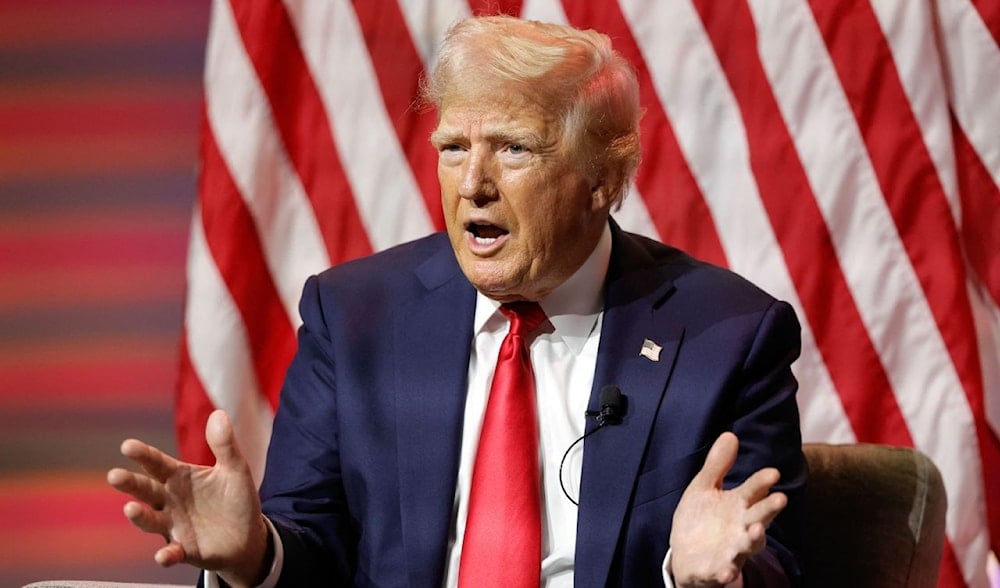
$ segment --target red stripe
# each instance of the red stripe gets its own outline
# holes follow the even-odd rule
[[[192,0],[165,2],[161,0],[132,0],[123,3],[119,0],[34,0],[29,3],[7,0],[0,3],[0,45],[5,49],[94,47],[116,42],[138,40],[145,42],[168,40],[197,46],[203,43],[208,11],[203,0]],[[78,67],[72,77],[76,78],[82,75],[97,77],[94,73]]]
[[[71,140],[98,135],[121,133],[139,135],[152,134],[187,129],[193,134],[197,128],[197,112],[189,100],[175,100],[173,96],[159,97],[141,101],[135,96],[108,97],[97,103],[85,100],[73,93],[59,95],[45,94],[42,101],[28,102],[30,98],[12,104],[8,102],[0,111],[0,125],[6,141],[33,141],[42,138],[48,140]]]
[[[965,579],[958,559],[950,542],[946,536],[943,546],[942,556],[937,583],[938,588],[964,588],[967,584]]]
[[[422,108],[418,105],[420,80],[424,70],[423,62],[412,41],[409,30],[396,2],[372,2],[368,0],[354,0],[354,6],[376,74],[387,113],[394,126],[399,141],[423,196],[425,204],[436,229],[444,229],[444,220],[436,173],[437,157],[429,142],[429,138],[436,125],[436,116],[430,108]]]
[[[200,191],[201,199],[201,216],[209,250],[239,311],[246,330],[252,361],[261,391],[275,409],[284,375],[296,348],[294,330],[282,304],[265,260],[262,246],[253,220],[230,175],[211,133],[206,130],[203,134],[202,158],[203,162]]]
[[[1000,191],[955,119],[952,117],[953,141],[956,153],[958,184],[962,209],[962,242],[971,266],[993,298],[994,303],[1000,305]],[[1000,554],[1000,439],[985,418],[983,405],[979,404],[974,409],[983,472],[988,522],[993,553]]]
[[[110,490],[97,475],[91,475],[86,479],[74,479],[68,476],[62,476],[30,483],[16,480],[0,487],[0,520],[4,521],[4,534],[32,533],[41,528],[58,528],[93,525],[99,525],[122,520],[122,507],[128,498],[124,495]],[[3,572],[7,572],[7,565],[15,562],[5,557]],[[61,562],[61,555],[52,559]]]
[[[959,191],[962,210],[962,240],[971,265],[992,296],[994,304],[1000,306],[1000,228],[1000,191],[979,156],[956,120],[952,115],[952,127],[953,141],[956,154]]]
[[[945,193],[906,95],[889,47],[872,7],[867,1],[841,1],[834,7],[824,2],[811,1],[814,15],[858,123],[883,194],[942,337],[958,373],[975,420],[980,450],[984,458],[991,450],[984,410],[984,390],[975,325],[966,287],[967,277],[959,244],[959,238]],[[983,469],[986,487],[994,486],[1000,494],[1000,470]],[[991,511],[990,520],[1000,525],[999,513]],[[998,525],[993,536],[1000,538]],[[1000,502],[993,502],[994,511]]]
[[[312,205],[332,264],[370,254],[372,248],[358,211],[332,135],[332,127],[300,47],[289,16],[283,4],[275,0],[261,1],[231,0],[234,14],[246,49],[270,103],[275,122],[289,157],[300,178]]]
[[[893,389],[861,319],[838,261],[831,238],[758,56],[756,31],[746,2],[720,4],[699,0],[694,3],[714,45],[742,113],[751,155],[751,165],[760,189],[760,195],[784,254],[785,261],[802,301],[806,316],[858,440],[908,446],[914,445],[899,406],[891,393],[871,393]]]
[[[145,226],[107,226],[111,223],[93,222],[81,214],[75,227],[67,227],[64,232],[57,232],[59,227],[46,228],[9,235],[0,235],[0,269],[6,281],[17,272],[40,272],[48,268],[64,268],[65,270],[156,266],[176,268],[182,267],[185,235],[170,227],[157,227],[157,219],[151,217],[146,225],[142,216],[112,215],[113,220],[120,222],[134,221]]]
[[[87,351],[70,348],[71,357],[19,362],[2,361],[0,367],[0,412],[39,408],[77,413],[106,411],[145,410],[162,411],[169,402],[177,367],[169,350],[163,350],[162,357],[137,358],[118,350],[94,358]],[[93,344],[88,338],[76,345]],[[48,351],[42,343],[39,356]],[[119,345],[127,344],[120,340]]]
[[[203,465],[214,465],[215,459],[205,440],[205,428],[209,414],[216,408],[208,397],[191,361],[186,341],[188,333],[184,332],[181,337],[177,391],[175,398],[174,418],[179,456],[182,460]]]
[[[564,0],[563,4],[568,18],[575,26],[600,30],[610,36],[617,50],[635,67],[639,80],[642,104],[645,109],[641,131],[643,162],[637,173],[636,184],[644,199],[647,210],[662,239],[704,260],[720,265],[727,265],[723,249],[707,205],[682,153],[667,116],[654,90],[655,86],[642,54],[620,9],[616,2],[587,3],[581,0]]]

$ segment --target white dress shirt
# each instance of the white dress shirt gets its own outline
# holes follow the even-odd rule
[[[539,303],[549,320],[529,342],[535,382],[542,478],[542,588],[572,588],[576,534],[577,508],[560,488],[559,467],[564,454],[584,432],[587,407],[593,382],[599,344],[603,299],[603,287],[611,251],[610,229],[606,229],[597,247],[584,264],[566,281]],[[509,322],[499,311],[499,303],[478,293],[463,430],[463,438],[445,583],[446,588],[456,588],[474,461],[487,401],[500,346],[509,328]],[[578,502],[584,443],[578,443],[568,454],[562,474],[567,493]]]

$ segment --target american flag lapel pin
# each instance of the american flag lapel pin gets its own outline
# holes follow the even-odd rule
[[[658,362],[662,348],[660,345],[649,339],[644,339],[639,355],[640,355],[654,362]]]

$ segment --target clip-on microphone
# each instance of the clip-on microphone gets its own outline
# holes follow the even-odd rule
[[[627,399],[616,385],[606,385],[599,391],[599,399],[600,411],[586,411],[586,417],[596,417],[597,427],[586,433],[573,442],[566,451],[560,463],[559,474],[560,486],[565,496],[575,505],[579,505],[578,501],[574,500],[568,493],[563,482],[562,472],[566,458],[573,447],[606,425],[617,425],[622,423],[627,407]]]
[[[600,411],[587,411],[586,416],[595,416],[599,427],[606,425],[614,425],[621,424],[625,412],[626,404],[626,399],[621,393],[620,389],[614,385],[606,385],[600,390],[599,397]]]

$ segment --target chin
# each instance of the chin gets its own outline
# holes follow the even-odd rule
[[[537,301],[544,297],[547,292],[529,288],[525,288],[521,282],[514,283],[516,284],[478,281],[471,281],[476,289],[488,297],[501,303],[521,301]]]
[[[480,259],[474,259],[460,264],[463,272],[476,289],[488,297],[501,302],[509,302],[523,300],[537,300],[535,288],[525,287],[528,281],[526,273],[519,272],[500,262]]]
[[[495,300],[504,302],[522,299],[519,295],[519,288],[515,285],[506,280],[498,279],[494,276],[485,277],[481,275],[471,275],[467,273],[467,277],[476,289],[485,295]]]
[[[470,280],[476,289],[485,295],[493,299],[503,302],[512,300],[516,297],[516,293],[508,286],[504,284],[498,284],[494,282],[478,280]]]

